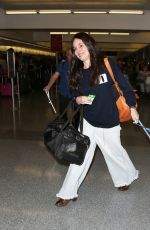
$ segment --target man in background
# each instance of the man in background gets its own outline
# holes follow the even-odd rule
[[[59,108],[59,113],[61,114],[65,109],[72,98],[69,86],[69,81],[70,65],[72,58],[72,52],[70,48],[66,53],[66,58],[61,61],[60,62],[56,67],[56,69],[54,73],[52,74],[48,83],[44,88],[43,90],[47,92],[48,92],[57,80],[58,80],[58,90]],[[67,115],[63,116],[65,120],[69,119],[71,115],[73,110],[72,107],[69,107],[67,111]]]

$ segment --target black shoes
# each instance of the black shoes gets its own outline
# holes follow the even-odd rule
[[[74,201],[73,202],[77,200],[77,197],[76,197],[72,199],[64,199],[60,198],[60,199],[56,201],[55,205],[58,207],[62,207],[67,206],[70,201]],[[127,191],[129,189],[129,185],[124,185],[126,186],[122,186],[118,187],[118,190],[121,191]]]
[[[76,201],[77,199],[77,197],[76,197],[72,199],[63,199],[61,198],[57,201],[56,201],[55,205],[58,207],[62,207],[67,206],[70,201]]]
[[[125,185],[125,186],[118,187],[118,190],[121,191],[127,191],[129,189],[129,185]]]

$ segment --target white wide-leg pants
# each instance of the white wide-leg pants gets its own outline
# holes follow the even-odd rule
[[[139,172],[135,168],[128,155],[126,151],[122,146],[120,140],[120,129],[121,131],[120,125],[116,126],[112,128],[100,128],[94,127],[85,120],[83,122],[83,133],[89,136],[91,143],[89,148],[86,154],[83,164],[81,165],[70,164],[69,168],[62,186],[58,194],[56,194],[57,197],[65,199],[71,199],[78,196],[78,190],[88,171],[94,156],[96,145],[98,145],[102,152],[115,187],[118,187],[131,184],[134,180],[138,178]]]

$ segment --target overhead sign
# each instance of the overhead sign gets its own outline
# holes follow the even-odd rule
[[[58,52],[62,51],[62,35],[57,35],[53,34],[55,35],[51,35],[51,51],[54,52]]]

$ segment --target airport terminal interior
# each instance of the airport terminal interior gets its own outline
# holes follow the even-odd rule
[[[147,79],[150,79],[150,1],[138,0],[115,1],[111,0],[103,1],[64,1],[44,1],[38,2],[33,0],[29,1],[2,0],[0,8],[0,230],[150,230],[150,141],[149,137],[150,121],[150,81],[142,81],[140,73],[147,67]],[[132,183],[127,191],[120,191],[114,186],[103,156],[101,150],[97,147],[90,169],[78,192],[79,196],[76,202],[70,202],[66,207],[59,207],[55,206],[56,196],[61,186],[69,165],[65,162],[57,161],[48,150],[44,144],[43,134],[49,122],[53,121],[59,115],[59,102],[57,82],[50,91],[50,98],[56,110],[56,114],[42,88],[49,82],[50,77],[65,51],[70,47],[72,34],[77,32],[82,31],[89,33],[93,36],[104,53],[114,59],[135,90],[140,120],[145,127],[147,132],[140,126],[130,121],[121,123],[121,137],[122,145],[127,151],[135,167],[139,170],[139,178]],[[9,15],[5,12],[13,10],[36,10],[33,15],[14,14]],[[70,14],[42,13],[39,10],[59,10],[71,10]],[[68,34],[61,34],[61,41],[56,39],[52,47],[50,31],[55,35],[59,32],[67,32]],[[13,58],[15,71],[11,72],[8,67],[9,58]],[[118,10],[122,13],[110,14],[110,10]],[[9,48],[13,49],[13,56],[9,57]],[[134,10],[138,11],[140,15],[130,14]],[[128,15],[122,15],[123,10],[128,11]],[[96,13],[97,9],[104,13]],[[111,35],[115,32],[123,34]],[[82,12],[75,14],[77,10]],[[7,84],[9,90],[5,90]],[[92,9],[96,14],[90,12]]]
[[[44,92],[32,92],[26,95],[22,95],[19,109],[17,97],[15,100],[16,105],[15,114],[13,114],[11,98],[0,98],[1,113],[0,114],[0,150],[0,191],[0,225],[3,230],[67,230],[124,230],[122,229],[131,230],[148,230],[150,222],[149,216],[150,212],[149,200],[150,182],[149,174],[150,170],[149,164],[150,160],[149,141],[142,129],[131,122],[122,125],[123,128],[121,132],[122,142],[129,154],[136,167],[140,172],[139,179],[133,182],[128,191],[118,191],[113,185],[112,181],[100,150],[96,149],[95,156],[90,170],[84,182],[80,187],[78,201],[67,204],[68,206],[61,208],[55,206],[56,199],[55,195],[59,190],[67,170],[68,166],[57,162],[44,146],[43,137],[43,133],[47,125],[55,116]],[[140,99],[139,109],[141,120],[145,125],[150,126],[149,113],[149,100],[144,97]]]

